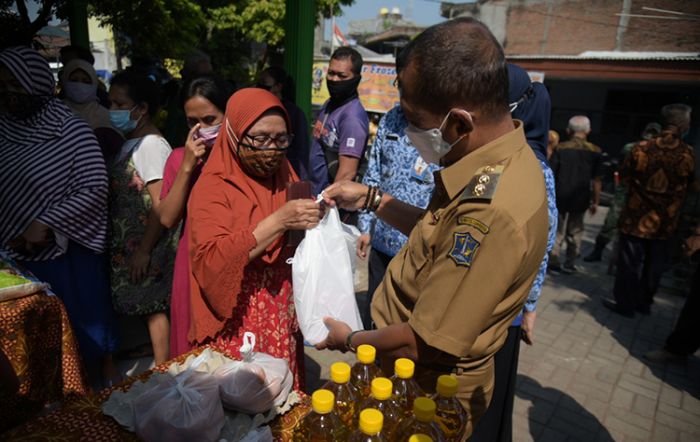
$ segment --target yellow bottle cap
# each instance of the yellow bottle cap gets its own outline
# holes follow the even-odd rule
[[[393,386],[392,382],[388,378],[382,377],[378,377],[371,381],[371,393],[373,397],[379,400],[385,400],[390,398],[392,393]]]
[[[383,416],[381,412],[376,409],[372,408],[368,408],[361,411],[359,421],[360,431],[366,435],[372,436],[377,434],[381,432],[383,424]]]
[[[361,363],[366,364],[370,364],[374,363],[376,356],[376,350],[372,345],[363,344],[357,347],[357,358]]]
[[[331,365],[330,372],[331,379],[334,383],[343,384],[349,382],[351,373],[351,366],[344,362],[336,362]]]
[[[457,379],[451,375],[442,375],[438,377],[436,389],[439,395],[446,397],[452,397],[457,393],[458,385]]]
[[[332,412],[335,400],[333,393],[331,391],[323,389],[319,389],[312,394],[312,407],[313,411],[319,414],[326,414]]]
[[[418,421],[425,422],[429,422],[433,420],[435,416],[436,412],[436,403],[432,399],[425,397],[419,397],[414,400],[413,405],[413,411],[415,416]]]
[[[395,361],[395,373],[397,377],[404,379],[409,379],[413,377],[415,369],[415,363],[409,359],[404,358],[400,358]]]
[[[423,434],[414,434],[413,436],[412,434],[408,440],[410,442],[433,442],[432,438],[430,436]]]

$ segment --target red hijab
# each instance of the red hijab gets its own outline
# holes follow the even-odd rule
[[[278,110],[284,117],[289,131],[290,125],[289,118],[281,102],[270,92],[256,88],[247,88],[236,92],[228,101],[222,128],[200,177],[193,188],[188,205],[188,227],[190,231],[190,256],[192,321],[188,339],[197,343],[214,337],[232,315],[245,273],[249,267],[248,254],[257,244],[252,233],[258,223],[283,206],[287,199],[287,184],[299,181],[286,157],[275,174],[267,178],[259,178],[248,175],[240,163],[237,153],[237,141],[269,110]],[[284,235],[268,246],[263,255],[249,265],[270,265],[287,256],[282,254],[284,247]],[[235,137],[230,135],[226,125]]]

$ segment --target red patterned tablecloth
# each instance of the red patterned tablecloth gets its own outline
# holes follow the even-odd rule
[[[125,430],[112,418],[103,414],[101,410],[102,405],[114,390],[127,390],[132,383],[138,380],[146,380],[155,371],[165,372],[169,365],[175,362],[183,363],[190,354],[199,354],[204,348],[198,348],[156,367],[152,370],[131,378],[117,386],[95,394],[73,400],[51,414],[35,419],[0,436],[0,440],[23,441],[37,442],[42,441],[134,441],[138,440],[135,434]],[[299,393],[303,400],[285,414],[276,418],[270,425],[276,440],[286,442],[291,442],[293,430],[297,424],[310,410],[310,400],[304,393]]]
[[[0,397],[0,433],[5,430],[32,417],[42,410],[46,404],[82,396],[88,392],[75,338],[64,305],[59,298],[42,293],[8,301],[0,302],[0,348],[9,360],[20,382],[19,392],[11,397]]]

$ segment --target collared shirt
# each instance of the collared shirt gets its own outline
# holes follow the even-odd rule
[[[375,141],[371,149],[367,171],[363,179],[363,184],[378,187],[384,192],[391,194],[394,198],[417,207],[426,208],[429,202],[434,187],[433,172],[439,170],[439,166],[425,163],[404,132],[408,124],[400,107],[396,106],[387,113],[380,121]],[[362,212],[359,217],[358,228],[363,233],[370,233],[372,248],[390,256],[395,256],[407,241],[407,236],[376,217],[373,212]]]
[[[328,112],[329,100],[325,103],[313,127],[313,141],[310,156],[310,179],[313,185],[315,193],[319,194],[334,179],[339,164],[329,164],[326,160],[330,157],[337,157],[341,155],[362,159],[367,142],[369,129],[369,118],[359,99],[356,98]]]
[[[629,188],[627,201],[621,212],[619,223],[620,232],[640,238],[655,239],[667,239],[675,232],[688,187],[693,178],[694,170],[694,154],[692,148],[681,140],[677,132],[665,130],[657,137],[636,144],[624,162],[622,175]]]
[[[459,399],[472,417],[483,412],[492,392],[493,382],[493,355],[504,343],[508,327],[522,309],[545,253],[548,229],[548,211],[544,180],[540,165],[525,139],[521,123],[517,122],[517,128],[469,154],[454,164],[435,174],[436,188],[427,210],[410,234],[408,243],[390,263],[385,278],[375,294],[372,304],[372,317],[378,328],[406,322],[429,346],[442,352],[436,361],[417,361],[416,378],[427,391],[433,391],[437,375],[444,373],[444,367],[458,367]]]
[[[558,145],[550,161],[550,165],[555,177],[556,185],[556,203],[560,212],[584,212],[589,208],[591,201],[591,181],[595,178],[599,178],[602,172],[601,149],[594,144],[582,139],[575,137]]]

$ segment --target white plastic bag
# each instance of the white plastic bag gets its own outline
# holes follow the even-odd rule
[[[307,231],[305,238],[298,247],[293,258],[293,286],[295,307],[300,328],[306,341],[314,345],[324,340],[329,333],[323,321],[324,316],[332,317],[348,324],[352,330],[359,330],[363,328],[355,297],[353,272],[354,272],[356,244],[360,234],[355,227],[346,225],[341,222],[337,208],[331,208],[316,228]]]
[[[210,375],[189,370],[174,377],[164,378],[162,382],[133,401],[136,433],[144,441],[190,441],[194,440],[217,441],[224,424],[224,414],[217,381]]]
[[[293,376],[285,360],[273,357],[267,354],[254,352],[255,342],[255,335],[246,331],[244,335],[244,343],[240,351],[242,360],[226,363],[215,370],[213,374],[219,385],[220,397],[225,407],[250,414],[264,413],[274,407],[282,405],[286,400],[291,390],[293,383]]]

